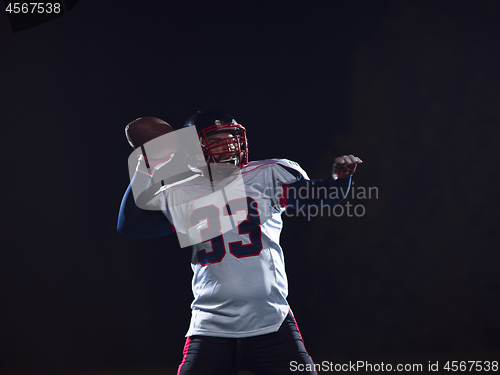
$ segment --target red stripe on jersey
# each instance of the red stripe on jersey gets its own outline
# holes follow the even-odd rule
[[[176,228],[175,227],[170,221],[170,220],[167,219],[171,227],[172,233],[175,233],[176,232]]]
[[[187,337],[184,347],[183,352],[183,359],[180,365],[179,364],[177,375],[178,375],[181,373],[181,369],[186,360],[187,355],[190,343],[190,337]]]
[[[279,198],[279,202],[281,207],[286,207],[287,203],[288,190],[290,185],[282,185],[283,191]]]
[[[296,328],[300,338],[304,346],[304,348],[307,354],[313,363],[315,363],[314,362],[308,352],[306,348],[305,347],[304,341],[302,337],[301,333],[296,320],[290,308],[289,311],[294,321],[295,325]],[[317,375],[317,372],[315,368],[314,369],[314,370]]]

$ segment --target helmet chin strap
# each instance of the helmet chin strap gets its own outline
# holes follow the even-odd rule
[[[220,160],[219,159],[218,163],[224,163],[231,162],[231,161],[235,163],[236,166],[237,157],[235,156],[232,157],[226,159]]]

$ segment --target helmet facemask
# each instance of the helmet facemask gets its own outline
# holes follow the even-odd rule
[[[217,169],[227,169],[232,170],[246,166],[248,163],[248,144],[246,136],[246,129],[235,121],[229,123],[220,123],[220,121],[216,121],[215,125],[206,128],[199,132],[200,143],[206,163]],[[218,139],[207,139],[219,133],[229,133],[233,135],[229,137],[222,137]]]

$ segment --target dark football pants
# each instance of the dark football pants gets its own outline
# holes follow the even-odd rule
[[[263,335],[244,338],[224,338],[196,335],[187,338],[185,346],[183,359],[178,371],[178,375],[235,375],[241,370],[248,370],[257,375],[280,375],[295,373],[290,370],[296,366],[309,364],[312,371],[301,371],[301,374],[316,375],[312,359],[308,354],[293,316],[289,313],[285,320],[277,332]],[[290,367],[292,362],[294,367]]]

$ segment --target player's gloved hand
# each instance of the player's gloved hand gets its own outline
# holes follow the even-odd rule
[[[135,171],[139,173],[149,175],[151,178],[153,174],[151,168],[146,158],[141,154],[140,154],[138,158],[138,162]]]
[[[344,155],[336,158],[334,164],[333,163],[332,175],[335,180],[342,178],[347,178],[351,176],[356,170],[357,165],[364,162],[360,158],[356,157],[352,155]]]

